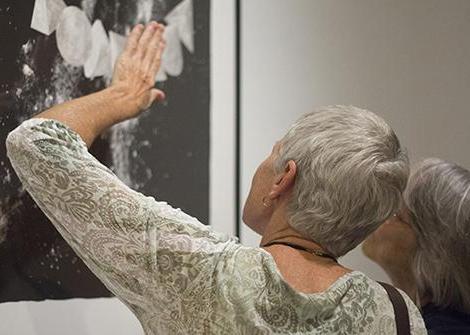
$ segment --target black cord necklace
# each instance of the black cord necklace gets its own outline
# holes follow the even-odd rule
[[[306,248],[292,243],[280,241],[272,241],[262,246],[264,247],[268,247],[274,245],[284,245],[295,249],[304,251],[308,252],[317,256],[331,259],[336,262],[337,262],[337,258],[332,255],[326,252],[319,250],[312,249],[308,249]]]

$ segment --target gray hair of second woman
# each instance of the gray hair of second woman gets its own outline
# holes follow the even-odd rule
[[[372,112],[351,106],[325,106],[301,117],[289,130],[280,142],[279,154],[273,166],[277,172],[282,171],[289,160],[294,160],[298,168],[293,192],[288,207],[288,219],[291,226],[305,237],[319,244],[327,251],[337,257],[344,255],[360,243],[383,222],[397,211],[402,199],[401,195],[406,185],[409,173],[409,163],[407,157],[391,127],[381,118]]]
[[[405,203],[410,212],[411,218],[410,224],[416,233],[417,241],[417,249],[412,262],[413,269],[417,285],[418,297],[431,299],[434,304],[441,307],[451,307],[464,312],[470,312],[470,171],[454,163],[434,158],[424,160],[414,168],[404,195]]]

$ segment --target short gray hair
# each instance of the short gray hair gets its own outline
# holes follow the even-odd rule
[[[433,303],[441,307],[451,307],[469,313],[470,311],[470,171],[463,168],[453,163],[434,158],[425,160],[418,165],[410,178],[404,197],[405,202],[410,212],[411,220],[410,224],[416,232],[417,242],[417,250],[412,263],[413,269],[417,284],[418,296],[431,298]]]
[[[381,118],[369,111],[350,106],[326,106],[303,116],[294,124],[280,142],[279,154],[275,162],[275,169],[278,173],[283,170],[289,160],[295,161],[298,167],[292,198],[289,203],[288,214],[289,224],[302,235],[321,245],[327,251],[338,258],[354,248],[399,208],[409,172],[409,164],[407,156],[390,126]]]

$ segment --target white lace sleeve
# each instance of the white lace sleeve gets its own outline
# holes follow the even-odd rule
[[[32,119],[25,122],[7,137],[7,151],[13,166],[24,186],[64,238],[91,269],[109,289],[135,309],[151,310],[152,306],[166,304],[165,313],[172,313],[170,306],[184,297],[184,289],[195,280],[207,281],[213,271],[223,250],[237,241],[216,233],[195,219],[168,205],[134,191],[121,182],[114,174],[91,155],[79,135],[66,126],[54,120]]]

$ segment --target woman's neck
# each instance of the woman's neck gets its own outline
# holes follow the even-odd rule
[[[285,216],[275,212],[272,217],[265,230],[262,237],[260,244],[261,247],[270,244],[274,242],[284,242],[296,245],[309,250],[318,250],[325,251],[319,244],[314,242],[311,240],[306,238],[299,233],[290,226]]]
[[[275,211],[273,214],[269,223],[265,229],[260,244],[260,246],[264,248],[274,245],[282,245],[285,247],[292,247],[315,255],[319,257],[336,261],[335,257],[331,255],[318,243],[314,242],[314,241],[303,236],[290,226],[285,215],[285,211]]]
[[[339,277],[351,271],[343,267],[335,261],[326,257],[322,257],[311,253],[284,245],[276,244],[263,248],[271,254],[280,272],[286,281],[295,289],[300,292],[307,293],[322,292],[332,285]],[[272,217],[263,234],[260,245],[261,247],[277,242],[292,244],[307,250],[326,251],[317,243],[304,237],[290,226],[285,216],[280,212],[275,212]]]

